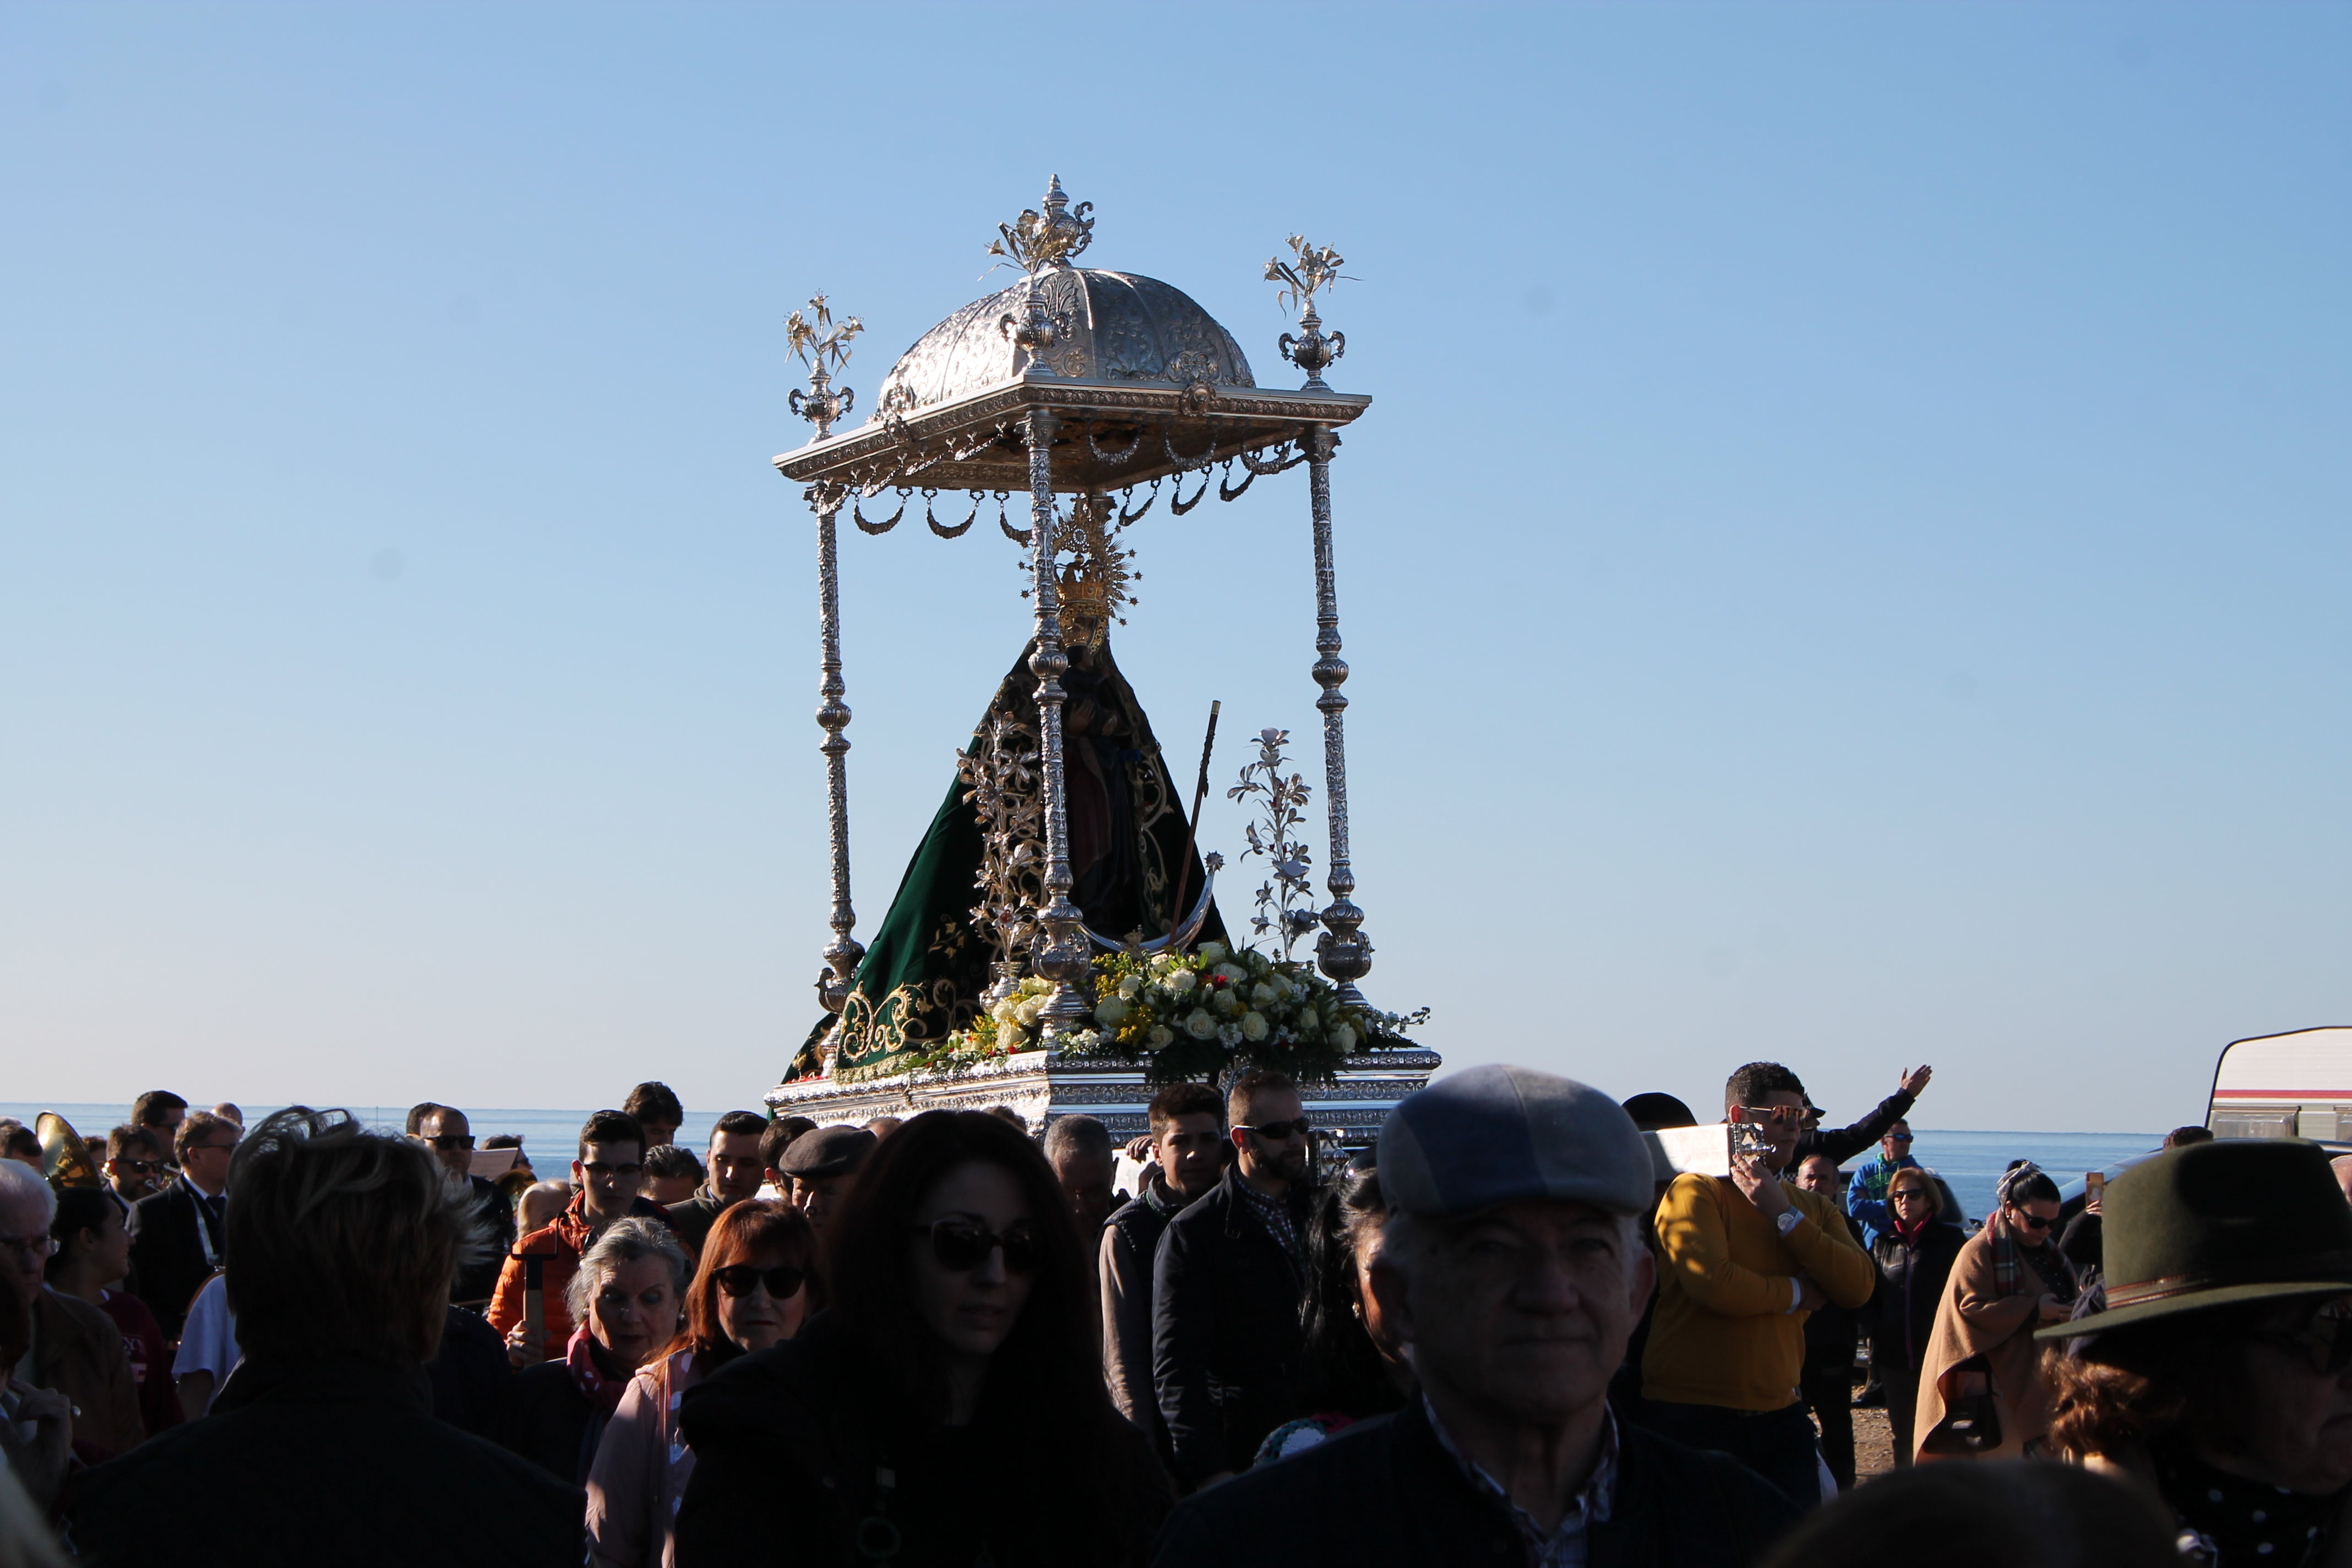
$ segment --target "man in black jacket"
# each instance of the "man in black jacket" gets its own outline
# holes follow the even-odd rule
[[[231,1158],[242,1134],[237,1125],[206,1111],[189,1114],[178,1127],[175,1150],[182,1173],[166,1188],[132,1205],[130,1217],[131,1291],[150,1306],[167,1342],[177,1339],[193,1298],[226,1258],[225,1205]]]
[[[1291,1379],[1303,1342],[1298,1310],[1304,1287],[1303,1226],[1308,1190],[1307,1121],[1295,1082],[1282,1073],[1258,1069],[1239,1078],[1228,1093],[1229,1134],[1238,1157],[1214,1189],[1174,1216],[1159,1243],[1153,1271],[1153,1380],[1180,1488],[1193,1490],[1248,1467],[1265,1434],[1293,1416]]]
[[[1106,1383],[1120,1413],[1150,1436],[1166,1458],[1165,1428],[1159,1413],[1153,1370],[1152,1276],[1159,1241],[1177,1213],[1217,1186],[1225,1139],[1223,1103],[1213,1089],[1202,1083],[1180,1083],[1160,1089],[1150,1103],[1148,1116],[1155,1163],[1148,1167],[1141,1195],[1115,1212],[1102,1232],[1098,1266]]]
[[[413,1106],[406,1119],[406,1134],[430,1150],[449,1181],[470,1194],[471,1206],[487,1231],[485,1257],[461,1269],[452,1288],[452,1300],[485,1309],[495,1289],[504,1257],[511,1251],[517,1238],[514,1209],[494,1184],[471,1173],[476,1141],[465,1112],[452,1106],[430,1101]]]
[[[767,1118],[751,1111],[734,1110],[717,1119],[707,1149],[707,1177],[702,1186],[689,1198],[668,1205],[666,1211],[672,1229],[677,1234],[691,1258],[696,1258],[719,1215],[732,1205],[757,1195],[764,1174],[760,1146],[769,1125]]]
[[[1384,1321],[1409,1348],[1422,1395],[1400,1413],[1357,1425],[1306,1452],[1201,1493],[1179,1505],[1162,1534],[1154,1568],[1206,1568],[1276,1541],[1294,1568],[1377,1568],[1433,1563],[1576,1563],[1597,1568],[1735,1568],[1761,1555],[1797,1515],[1786,1498],[1726,1456],[1696,1451],[1613,1420],[1605,1394],[1654,1272],[1639,1218],[1653,1202],[1651,1163],[1638,1131],[1612,1100],[1582,1084],[1527,1069],[1487,1065],[1461,1072],[1406,1099],[1383,1125],[1377,1168],[1391,1214],[1371,1284]]]
[[[1883,1138],[1891,1126],[1905,1119],[1932,1078],[1932,1067],[1926,1065],[1905,1071],[1897,1091],[1885,1099],[1865,1118],[1845,1128],[1832,1130],[1819,1127],[1822,1111],[1808,1101],[1806,1119],[1788,1169],[1794,1170],[1806,1159],[1818,1154],[1828,1157],[1833,1165],[1840,1165]]]

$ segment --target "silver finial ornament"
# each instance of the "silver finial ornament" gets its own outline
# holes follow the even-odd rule
[[[1084,251],[1091,241],[1092,203],[1080,203],[1073,211],[1056,174],[1043,202],[1044,212],[1026,208],[1015,221],[999,226],[999,238],[989,245],[988,253],[1021,266],[1028,272],[1024,312],[1019,320],[1008,314],[998,324],[1005,337],[1029,355],[1025,374],[1054,374],[1047,354],[1061,335],[1044,301],[1045,277],[1055,269],[1068,269],[1071,258]]]
[[[1080,203],[1072,210],[1056,174],[1043,201],[1044,212],[1026,208],[1015,221],[999,226],[999,239],[991,243],[986,253],[1014,262],[1033,275],[1051,268],[1068,268],[1071,258],[1085,250],[1091,241],[1093,203]]]
[[[1269,259],[1265,279],[1284,284],[1277,301],[1299,307],[1299,335],[1282,334],[1277,344],[1283,357],[1307,374],[1302,391],[1329,392],[1321,372],[1344,354],[1345,334],[1339,331],[1324,334],[1313,296],[1319,290],[1336,286],[1343,276],[1339,270],[1344,260],[1331,247],[1315,247],[1301,235],[1291,235],[1287,241],[1295,256],[1287,263],[1278,257]]]
[[[828,439],[833,424],[850,410],[854,403],[854,391],[847,387],[833,388],[831,376],[850,358],[852,339],[864,329],[861,321],[854,316],[836,326],[833,320],[826,295],[820,290],[809,300],[806,315],[796,310],[786,321],[788,338],[793,353],[810,367],[810,386],[806,394],[794,388],[788,399],[793,413],[816,425],[816,440]]]

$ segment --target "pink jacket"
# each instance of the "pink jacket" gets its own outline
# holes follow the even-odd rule
[[[677,1418],[682,1394],[700,1379],[704,1370],[694,1352],[681,1352],[638,1370],[601,1438],[588,1479],[586,1520],[592,1568],[675,1568],[675,1518],[694,1466],[694,1456],[677,1436]]]

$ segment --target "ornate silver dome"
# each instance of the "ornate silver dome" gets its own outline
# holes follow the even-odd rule
[[[1050,268],[1036,276],[1056,333],[1041,368],[1079,382],[1247,388],[1255,386],[1244,355],[1232,336],[1191,298],[1164,282],[1133,274],[1065,267]],[[1024,317],[1029,279],[960,309],[926,333],[903,355],[886,379],[875,406],[877,419],[945,405],[1018,378],[1032,361],[1030,353],[1013,344],[1000,323]]]

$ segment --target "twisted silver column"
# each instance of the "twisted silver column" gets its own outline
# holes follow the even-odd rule
[[[1322,692],[1316,704],[1323,717],[1326,762],[1326,796],[1330,847],[1326,885],[1334,900],[1320,915],[1323,929],[1317,942],[1318,967],[1337,984],[1342,1000],[1360,1005],[1364,999],[1354,983],[1370,972],[1372,946],[1359,930],[1364,914],[1349,898],[1356,885],[1350,866],[1343,713],[1349,702],[1340,690],[1349,672],[1341,658],[1332,542],[1329,463],[1339,443],[1335,432],[1320,426],[1309,427],[1304,441],[1309,463],[1318,611],[1317,661],[1311,672]]]
[[[1043,931],[1032,954],[1034,973],[1055,983],[1055,992],[1040,1017],[1040,1037],[1048,1050],[1057,1049],[1059,1037],[1083,1026],[1091,1015],[1089,948],[1081,937],[1082,913],[1068,898],[1073,880],[1069,865],[1063,726],[1064,690],[1059,679],[1069,668],[1061,640],[1050,449],[1057,421],[1052,413],[1038,408],[1026,416],[1026,436],[1032,505],[1033,588],[1035,647],[1028,663],[1039,682],[1036,693],[1045,803],[1047,866],[1043,887],[1049,902],[1038,916]]]
[[[845,756],[851,745],[843,732],[850,721],[840,649],[836,534],[837,511],[847,497],[843,486],[823,483],[811,487],[805,495],[816,514],[822,649],[821,705],[814,717],[826,734],[819,749],[826,757],[832,898],[830,923],[835,934],[824,955],[830,969],[818,982],[819,998],[825,1011],[838,1015],[849,996],[855,973],[866,950],[851,936],[856,921],[851,894],[846,805]]]

